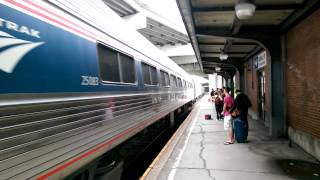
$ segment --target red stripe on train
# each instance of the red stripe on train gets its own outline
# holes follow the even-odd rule
[[[13,5],[28,11],[31,13],[35,14],[48,20],[58,24],[62,26],[72,30],[89,38],[95,40],[98,38],[93,35],[91,35],[87,33],[80,31],[79,30],[64,23],[60,21],[54,19],[44,14],[42,14],[34,10],[29,7],[19,3],[14,0],[4,0],[7,2],[12,4]]]
[[[23,1],[33,6],[46,12],[50,14],[55,16],[55,17],[59,18],[64,21],[69,23],[79,28],[83,31],[87,33],[92,35],[93,36],[97,36],[93,34],[95,33],[93,33],[87,30],[75,23],[61,16],[60,15],[53,12],[40,6],[29,0],[25,0]]]

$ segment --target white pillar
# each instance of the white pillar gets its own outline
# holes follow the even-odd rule
[[[209,79],[209,91],[210,93],[212,88],[215,90],[217,87],[217,74],[210,74],[208,75]]]
[[[217,74],[216,80],[217,79],[216,83],[217,81],[217,88],[222,88],[223,86],[223,80],[222,76],[218,76]]]

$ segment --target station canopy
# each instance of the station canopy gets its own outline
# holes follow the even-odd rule
[[[138,31],[155,45],[157,46],[174,45],[178,44],[185,45],[190,43],[189,37],[185,31],[179,28],[172,24],[168,24],[168,21],[161,19],[161,17],[156,15],[156,13],[150,10],[142,4],[139,4],[139,1],[135,2],[131,2],[124,0],[102,0],[121,17],[127,20],[135,19],[135,25],[140,24],[144,24],[136,27]],[[139,19],[140,23],[137,23],[137,19]],[[140,13],[143,9],[144,13]],[[149,10],[151,12],[145,12]],[[132,16],[138,16],[136,18]]]
[[[156,46],[171,59],[188,73],[194,75],[205,77],[208,76],[201,71],[200,65],[195,56],[193,48],[192,48],[188,34],[184,27],[179,26],[167,19],[163,18],[164,17],[151,9],[150,9],[148,5],[139,0],[103,0],[103,2],[111,8],[116,13],[130,24],[140,33],[147,39]]]
[[[245,0],[177,0],[177,2],[198,60],[201,67],[204,73],[209,74],[216,72],[217,69],[223,73],[234,69],[234,64],[241,64],[263,49],[263,46],[258,42],[254,40],[254,37],[265,36],[265,34],[282,34],[286,32],[300,20],[308,15],[308,13],[319,6],[319,0],[255,0],[253,1]],[[255,7],[254,15],[246,19],[242,17],[238,18],[236,14],[235,8],[239,3],[253,4]],[[229,57],[225,60],[221,60],[220,55],[226,55]]]

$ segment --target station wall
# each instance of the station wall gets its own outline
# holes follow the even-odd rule
[[[291,29],[286,35],[287,56],[286,69],[287,83],[286,81],[287,95],[287,118],[289,127],[289,137],[304,148],[308,152],[320,159],[320,99],[320,33],[320,10],[318,10]]]
[[[270,127],[271,113],[271,101],[270,97],[271,83],[270,85],[271,77],[271,61],[270,56],[266,52],[266,65],[262,67],[257,69],[255,66],[255,61],[256,57],[264,51],[261,51],[255,55],[246,62],[244,67],[245,81],[245,92],[248,96],[252,102],[252,106],[249,110],[249,114],[251,118],[256,120],[260,120],[264,123],[266,127]],[[261,81],[262,75],[264,80]],[[261,87],[262,81],[264,85]],[[264,98],[261,97],[263,93]],[[260,105],[263,104],[263,108],[262,105]],[[263,98],[263,103],[262,101]]]
[[[256,120],[258,119],[258,94],[257,75],[254,70],[253,63],[253,59],[248,59],[250,60],[245,63],[244,75],[245,73],[245,92],[248,96],[250,99],[252,103],[252,107],[249,110],[249,114],[251,117],[252,118]]]

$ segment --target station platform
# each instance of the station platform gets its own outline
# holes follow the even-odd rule
[[[204,180],[208,179],[223,180],[257,180],[276,180],[299,179],[319,179],[320,169],[319,163],[311,156],[306,153],[296,145],[289,147],[289,143],[288,139],[274,139],[268,136],[268,130],[264,127],[262,122],[249,120],[249,130],[248,143],[238,143],[227,145],[223,144],[226,139],[227,134],[223,129],[223,121],[217,121],[213,103],[208,102],[208,96],[204,96],[195,106],[194,109],[187,118],[140,179],[151,180],[155,179],[160,180],[168,179],[169,180]],[[204,114],[212,114],[213,120],[204,120]]]

